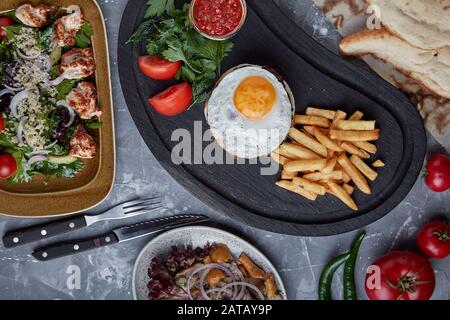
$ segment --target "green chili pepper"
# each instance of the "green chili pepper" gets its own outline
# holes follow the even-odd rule
[[[319,282],[319,286],[318,291],[319,300],[331,300],[331,286],[334,275],[336,271],[343,263],[347,261],[350,256],[349,252],[338,256],[332,259],[326,266],[322,272]]]
[[[357,300],[356,290],[355,283],[354,274],[356,262],[360,246],[366,234],[364,230],[354,241],[351,248],[350,252],[350,256],[346,262],[345,262],[343,279],[344,295],[344,300]]]

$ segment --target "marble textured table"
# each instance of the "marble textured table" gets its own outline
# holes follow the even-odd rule
[[[289,299],[315,299],[317,295],[317,284],[321,271],[328,260],[338,253],[347,250],[356,232],[329,237],[315,238],[286,236],[271,233],[244,226],[207,207],[188,193],[162,169],[142,140],[128,112],[119,84],[116,53],[119,23],[127,0],[99,0],[108,30],[116,122],[117,160],[117,175],[112,193],[103,204],[90,212],[97,213],[120,201],[132,198],[138,195],[161,194],[164,200],[164,210],[148,214],[146,218],[179,213],[197,213],[209,215],[217,225],[249,240],[264,252],[278,269],[285,282]],[[0,244],[0,298],[7,299],[132,299],[131,276],[133,264],[141,248],[148,242],[148,238],[46,263],[35,262],[30,254],[34,246],[26,246],[12,250],[6,250]],[[386,217],[366,228],[368,235],[362,245],[357,265],[357,279],[360,298],[366,298],[362,285],[365,268],[377,257],[392,249],[414,249],[414,237],[420,226],[430,219],[438,215],[450,217],[450,193],[436,194],[430,193],[419,179],[406,199]],[[275,0],[300,26],[333,51],[337,48],[338,35],[318,10],[313,7],[309,0]],[[450,258],[433,262],[438,284],[433,299],[448,299],[450,295]],[[0,235],[5,231],[33,224],[44,220],[20,219],[0,217]],[[108,223],[83,230],[83,236],[101,233],[117,224]],[[342,284],[339,272],[333,285],[336,297],[340,296]],[[429,152],[440,150],[434,140],[429,137]],[[70,275],[80,271],[79,284],[71,281]]]

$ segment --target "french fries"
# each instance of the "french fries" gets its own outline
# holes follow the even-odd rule
[[[298,186],[297,186],[291,182],[286,180],[284,180],[276,182],[276,185],[282,188],[295,193],[304,197],[307,199],[314,201],[317,199],[317,194],[306,190]]]
[[[370,180],[373,181],[375,181],[378,175],[377,173],[366,164],[364,162],[361,158],[355,155],[352,155],[350,159],[350,160],[359,171]]]
[[[383,161],[381,160],[375,160],[377,161],[373,162],[372,166],[378,168],[384,167],[385,165]]]
[[[289,131],[289,135],[291,138],[307,148],[320,155],[323,157],[327,157],[327,148],[321,144],[316,140],[312,138],[306,134],[295,128],[291,128]]]
[[[337,120],[336,127],[337,129],[344,130],[354,130],[358,131],[367,130],[374,130],[375,128],[375,121],[371,121],[353,120]]]
[[[331,129],[330,131],[330,135],[331,139],[336,140],[351,141],[349,142],[357,141],[355,142],[364,141],[374,141],[379,139],[380,135],[380,130],[378,129],[363,131],[351,130],[353,131],[345,130],[341,130]]]
[[[333,120],[335,116],[336,112],[331,110],[320,109],[318,108],[308,107],[306,111],[306,115],[318,116],[326,118],[330,120]]]
[[[369,141],[377,141],[380,136],[380,130],[376,128],[376,121],[368,120],[363,120],[364,114],[357,110],[348,119],[346,113],[340,109],[336,111],[309,107],[306,111],[306,115],[295,115],[294,122],[297,127],[292,127],[289,131],[289,139],[280,145],[271,155],[273,159],[282,165],[281,181],[276,182],[277,186],[299,195],[312,201],[316,200],[318,196],[329,194],[337,198],[354,211],[359,209],[352,196],[356,190],[352,183],[362,192],[370,195],[372,191],[368,182],[376,180],[378,173],[363,161],[377,153],[377,146]],[[385,165],[380,159],[372,163],[372,167],[377,168]]]
[[[296,124],[317,126],[327,128],[331,125],[328,119],[323,117],[317,116],[300,115],[296,115],[294,118],[294,123]]]
[[[324,159],[310,159],[308,160],[298,160],[288,161],[284,166],[284,170],[287,172],[296,172],[315,171],[323,169],[326,165],[328,160]]]
[[[358,188],[364,193],[369,194],[371,194],[371,190],[369,185],[368,185],[367,181],[358,169],[356,168],[345,154],[343,154],[338,158],[338,162],[353,181]]]

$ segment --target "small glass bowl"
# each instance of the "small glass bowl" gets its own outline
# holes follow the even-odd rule
[[[209,39],[219,41],[224,41],[229,39],[236,35],[240,30],[244,24],[246,19],[247,13],[247,5],[245,0],[240,0],[242,7],[242,15],[241,20],[233,32],[230,33],[222,36],[216,36],[208,34],[199,29],[196,25],[194,17],[194,5],[197,0],[192,0],[190,5],[189,12],[189,17],[191,24],[197,32],[198,32],[203,36]]]

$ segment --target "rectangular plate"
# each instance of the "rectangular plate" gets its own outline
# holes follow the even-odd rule
[[[106,31],[103,16],[99,7],[95,0],[52,0],[48,1],[36,0],[1,0],[0,5],[0,12],[12,9],[24,3],[30,3],[34,5],[44,2],[48,4],[62,5],[64,8],[74,3],[80,6],[87,21],[92,25],[94,32],[92,39],[92,45],[97,68],[95,74],[95,79],[98,96],[98,101],[102,110],[101,122],[103,127],[98,130],[99,152],[95,159],[83,160],[86,166],[76,177],[69,179],[65,178],[61,179],[52,178],[46,184],[44,177],[37,176],[29,183],[18,184],[13,186],[7,186],[6,181],[0,179],[0,214],[28,217],[55,216],[78,212],[97,205],[107,197],[113,185],[115,170],[115,146],[113,112],[110,77],[109,58]]]

